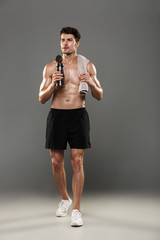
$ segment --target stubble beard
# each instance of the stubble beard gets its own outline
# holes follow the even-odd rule
[[[64,53],[68,56],[72,54],[72,53],[73,52]]]
[[[64,51],[63,54],[69,56],[75,53],[75,51],[71,51],[66,53]]]

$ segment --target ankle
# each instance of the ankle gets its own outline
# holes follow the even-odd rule
[[[81,212],[80,209],[80,207],[74,207],[73,206],[72,211],[77,209],[80,213]]]
[[[65,194],[61,195],[62,200],[69,200],[69,195],[68,194]]]

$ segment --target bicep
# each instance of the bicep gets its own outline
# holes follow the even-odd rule
[[[92,79],[92,80],[95,84],[97,87],[101,88],[100,82],[99,81],[97,77],[97,72],[95,67],[93,63],[89,62],[87,66],[87,71]]]
[[[93,81],[97,87],[101,88],[101,86],[99,80],[98,80],[96,75],[92,75],[91,77]]]
[[[52,81],[51,76],[48,70],[47,66],[45,66],[43,72],[43,78],[42,82],[40,86],[40,91],[42,91],[46,89],[51,83]]]

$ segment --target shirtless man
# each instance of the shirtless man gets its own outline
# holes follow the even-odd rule
[[[80,203],[84,182],[84,176],[83,161],[85,149],[91,147],[89,135],[90,126],[88,113],[85,107],[85,96],[80,96],[79,91],[79,87],[80,81],[85,82],[88,84],[91,90],[92,96],[98,100],[101,100],[103,96],[103,91],[97,78],[96,73],[96,68],[92,62],[88,62],[87,67],[87,72],[78,76],[78,62],[77,49],[80,43],[80,34],[77,29],[69,27],[64,27],[60,32],[60,43],[62,54],[62,60],[64,67],[65,82],[63,87],[56,86],[56,82],[63,78],[63,74],[57,71],[56,70],[56,61],[47,64],[44,69],[43,74],[43,80],[40,86],[39,97],[39,101],[43,104],[49,100],[53,96],[50,110],[47,118],[46,137],[46,143],[45,148],[49,149],[52,165],[53,175],[60,191],[62,199],[55,215],[59,217],[66,216],[68,209],[72,203],[67,191],[66,176],[64,165],[64,151],[68,142],[70,146],[72,173],[73,171],[72,179],[73,205],[71,219],[71,226],[82,226],[83,224],[82,216],[80,208]]]

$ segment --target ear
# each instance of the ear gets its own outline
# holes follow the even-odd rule
[[[76,42],[76,47],[78,48],[80,44],[80,41]]]

